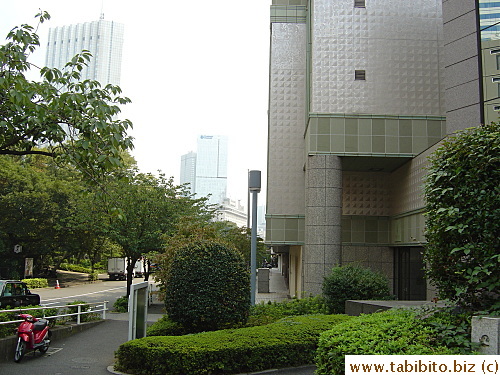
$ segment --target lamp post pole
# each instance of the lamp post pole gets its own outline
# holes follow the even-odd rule
[[[252,216],[251,239],[251,266],[250,264],[251,272],[251,278],[250,282],[251,290],[251,305],[255,305],[256,287],[256,264],[257,242],[257,195],[261,189],[261,172],[256,170],[250,170],[249,173],[249,190],[252,194]]]

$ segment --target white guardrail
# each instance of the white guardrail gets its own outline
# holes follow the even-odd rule
[[[71,305],[49,306],[44,307],[24,308],[19,308],[7,310],[0,310],[0,313],[16,312],[20,314],[25,311],[29,311],[42,310],[42,317],[36,316],[36,318],[50,319],[67,317],[76,316],[76,324],[81,324],[81,316],[87,314],[93,314],[98,313],[102,314],[102,319],[106,319],[106,311],[108,311],[107,305],[110,301],[105,301],[101,302],[85,303]],[[59,315],[47,316],[45,314],[45,310],[52,310],[54,309],[63,309],[64,313]],[[13,321],[0,322],[0,324],[19,323],[24,320],[15,320]],[[71,308],[77,308],[77,312],[71,313],[66,312]],[[86,308],[82,312],[82,307]]]

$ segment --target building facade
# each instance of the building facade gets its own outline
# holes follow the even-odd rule
[[[321,293],[322,282],[333,266],[355,263],[380,271],[391,279],[394,292],[400,299],[425,299],[428,293],[422,270],[422,246],[425,242],[422,191],[422,181],[426,157],[447,133],[443,82],[445,67],[442,6],[441,0],[423,0],[412,2],[396,0],[274,0],[271,9],[270,90],[269,110],[266,242],[277,253],[282,254],[291,295]]]
[[[190,152],[181,156],[180,180],[180,184],[182,185],[186,184],[188,190],[190,194],[194,194],[196,190],[196,153]]]
[[[89,79],[98,81],[103,85],[107,84],[120,85],[122,53],[124,30],[124,25],[116,22],[105,20],[101,17],[101,19],[97,21],[83,23],[63,26],[49,29],[49,33],[46,54],[45,66],[53,68],[63,69],[66,63],[83,50],[88,50],[93,55],[87,67],[85,67],[81,73],[81,80]]]
[[[228,153],[227,155],[228,140],[226,136],[214,135],[200,135],[197,140],[197,152],[190,152],[181,156],[180,184],[189,184],[191,194],[194,194],[197,198],[208,197],[208,204],[220,205],[227,199],[227,171]]]

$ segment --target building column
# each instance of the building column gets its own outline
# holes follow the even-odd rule
[[[322,293],[323,277],[329,275],[333,266],[341,264],[341,225],[342,203],[342,169],[340,157],[333,155],[314,155],[307,157],[305,191],[306,212],[305,217],[305,245],[303,255],[303,291],[305,295],[311,293],[315,295]]]

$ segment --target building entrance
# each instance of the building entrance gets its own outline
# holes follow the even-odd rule
[[[395,255],[394,264],[395,269],[394,276],[394,290],[398,300],[426,300],[426,283],[424,269],[423,254],[422,256],[423,248],[421,247],[402,247],[398,248],[395,248],[394,257]]]

